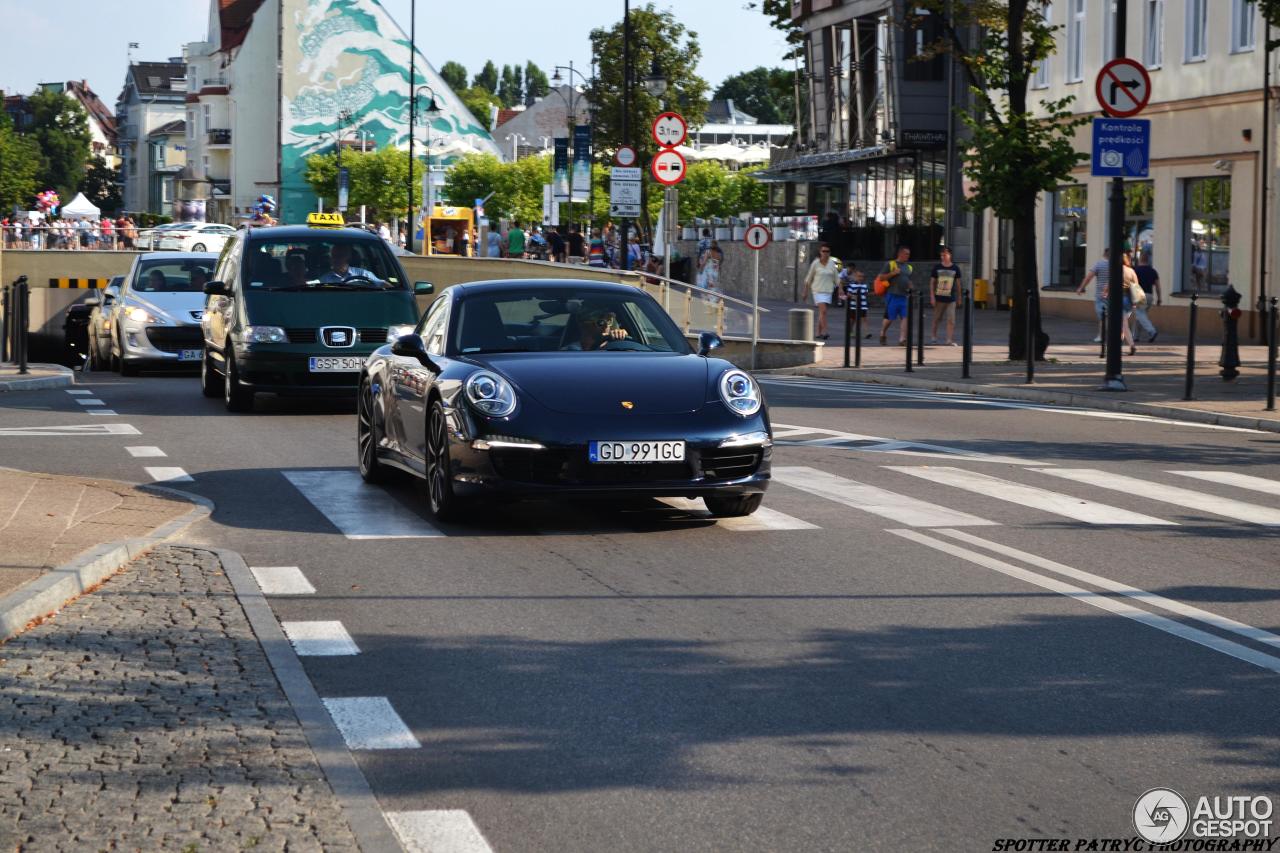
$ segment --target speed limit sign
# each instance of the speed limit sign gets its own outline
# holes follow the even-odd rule
[[[767,246],[771,240],[771,236],[767,227],[761,224],[753,224],[745,231],[744,240],[749,249],[760,250]]]

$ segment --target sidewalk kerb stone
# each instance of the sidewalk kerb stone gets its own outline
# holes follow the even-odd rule
[[[74,385],[74,375],[71,369],[61,365],[43,364],[30,364],[29,369],[41,372],[53,371],[56,375],[36,376],[15,376],[11,378],[0,379],[0,393],[14,391],[25,391],[64,388]]]
[[[348,749],[340,732],[329,715],[296,654],[243,558],[233,550],[191,545],[211,552],[218,557],[255,634],[290,704],[293,708],[313,753],[346,815],[348,825],[364,853],[399,853],[403,849],[380,808],[364,775]]]
[[[853,368],[829,368],[806,366],[757,371],[763,374],[807,376],[832,380],[870,383],[923,390],[980,395],[1025,402],[1034,402],[1141,415],[1166,419],[1271,432],[1280,432],[1280,421],[1160,404],[1107,399],[1068,391],[1041,389],[899,376]]]

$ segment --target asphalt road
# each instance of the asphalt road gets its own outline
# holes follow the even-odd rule
[[[302,658],[321,698],[386,700],[330,704],[352,738],[385,748],[352,750],[386,813],[464,810],[493,851],[989,850],[998,837],[1130,838],[1136,797],[1159,785],[1186,795],[1280,794],[1280,615],[1280,436],[1105,413],[781,378],[765,383],[777,436],[775,483],[753,523],[714,523],[689,510],[646,501],[618,506],[544,503],[488,507],[470,525],[433,527],[411,484],[380,490],[354,484],[354,415],[348,405],[261,399],[257,414],[233,416],[200,395],[196,378],[90,376],[79,386],[117,414],[95,416],[63,390],[0,397],[0,466],[148,482],[146,467],[180,467],[193,481],[172,484],[214,500],[217,511],[188,538],[240,551],[251,567],[295,567],[316,592],[268,598],[301,650],[332,652]],[[70,426],[78,434],[39,434],[38,428]]]

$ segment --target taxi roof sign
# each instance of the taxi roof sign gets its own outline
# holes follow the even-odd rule
[[[308,226],[319,227],[341,227],[345,226],[345,221],[341,213],[331,213],[313,212],[308,214],[306,221]]]

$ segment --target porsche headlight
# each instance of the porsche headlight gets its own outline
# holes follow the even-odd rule
[[[721,377],[719,383],[719,392],[722,400],[730,410],[742,417],[748,417],[758,412],[762,403],[759,389],[755,382],[746,372],[736,369],[729,369]]]
[[[281,327],[271,326],[246,326],[243,330],[243,338],[245,342],[254,343],[282,343],[287,342],[287,335]]]
[[[504,378],[487,371],[478,371],[468,378],[464,387],[466,397],[473,407],[483,414],[493,417],[506,417],[515,411],[517,403],[514,389]]]

